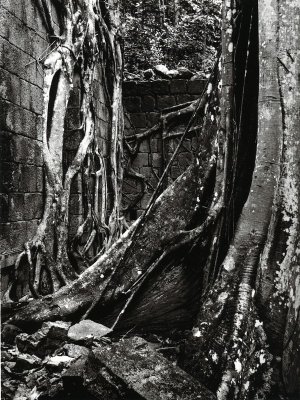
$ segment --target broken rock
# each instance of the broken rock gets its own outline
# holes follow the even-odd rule
[[[67,343],[63,346],[62,351],[68,356],[76,359],[79,358],[81,356],[86,356],[88,355],[90,350],[87,348],[86,347],[71,343]]]
[[[44,363],[46,367],[52,370],[61,370],[69,366],[74,359],[74,358],[64,355],[55,355],[57,356],[53,356],[45,360]]]
[[[20,334],[23,331],[14,325],[10,324],[3,324],[3,326],[1,332],[1,338],[2,342],[10,344],[13,344],[15,341],[16,336]]]
[[[81,357],[75,362],[70,367],[64,374],[62,378],[65,391],[69,395],[81,392],[86,394],[92,395],[94,399],[105,400],[124,400],[128,399],[161,400],[216,400],[215,395],[191,376],[173,364],[160,354],[146,341],[137,337],[127,339],[108,345],[102,345],[90,352],[88,356]]]
[[[61,345],[61,344],[67,337],[67,333],[71,323],[62,321],[57,321],[55,322],[44,322],[40,330],[31,335],[24,333],[21,334],[16,337],[16,343],[19,350],[24,353],[34,354],[41,357],[50,353]]]
[[[68,334],[69,339],[70,339],[76,342],[78,341],[82,341],[93,338],[98,339],[106,335],[111,332],[113,330],[101,324],[95,322],[91,320],[84,320],[79,322],[79,323],[74,325],[69,329]]]
[[[178,367],[174,365],[161,355],[151,348],[147,342],[143,339],[135,336],[134,338],[126,339],[108,346],[100,347],[93,351],[96,360],[107,368],[117,379],[122,381],[127,388],[131,388],[136,394],[147,400],[163,400],[167,399],[174,400],[215,400],[216,398],[214,394],[192,377]]]
[[[38,357],[34,355],[19,353],[17,357],[16,364],[16,369],[21,370],[28,370],[36,368],[40,366],[42,360]]]

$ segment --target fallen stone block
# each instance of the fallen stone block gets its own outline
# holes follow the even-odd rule
[[[69,395],[81,391],[85,391],[97,399],[106,400],[116,399],[145,400],[216,400],[215,395],[191,376],[169,361],[156,351],[151,344],[140,338],[135,337],[111,344],[99,346],[88,355],[80,358],[65,372],[62,378],[65,391]]]
[[[136,393],[146,400],[164,400],[168,399],[173,400],[194,400],[199,399],[211,400],[216,399],[215,395],[193,378],[178,367],[174,365],[156,351],[143,339],[135,336],[134,338],[126,339],[107,347],[100,347],[93,351],[95,358],[128,387],[132,388]]]
[[[61,370],[68,367],[75,359],[72,357],[71,357],[64,355],[57,355],[45,359],[44,362],[45,367],[51,370]]]
[[[86,356],[88,355],[90,350],[87,348],[83,346],[77,344],[71,343],[67,343],[63,346],[62,351],[68,356],[76,359],[82,356]]]
[[[70,327],[71,323],[62,321],[58,321],[54,322],[44,322],[41,328],[33,334],[28,334],[24,333],[20,334],[16,337],[16,343],[19,350],[23,353],[35,354],[36,356],[42,357],[49,354],[60,346],[65,339],[66,341],[69,327]]]
[[[93,338],[98,339],[106,335],[112,331],[111,329],[101,324],[95,322],[91,320],[85,320],[81,321],[77,324],[74,325],[69,329],[68,334],[68,338],[76,342],[80,341],[84,341]]]
[[[2,342],[10,344],[13,344],[15,341],[16,336],[20,334],[22,331],[22,330],[14,325],[10,324],[3,324],[3,326],[1,332],[1,338]]]
[[[40,366],[42,361],[40,358],[34,355],[29,354],[19,353],[16,360],[16,369],[23,371],[24,370],[28,370],[36,368]]]

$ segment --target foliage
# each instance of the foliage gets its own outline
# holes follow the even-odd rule
[[[157,64],[164,64],[170,69],[184,66],[190,69],[205,72],[210,71],[218,48],[220,44],[221,6],[221,0],[170,0],[160,7],[161,1],[145,0],[130,2],[123,0],[124,55],[125,59],[125,72],[135,73],[139,75],[141,71],[152,67]]]

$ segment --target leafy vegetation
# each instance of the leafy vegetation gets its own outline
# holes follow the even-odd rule
[[[125,78],[127,73],[141,75],[141,71],[151,68],[157,64],[164,64],[170,69],[182,66],[205,73],[210,72],[215,58],[216,52],[220,45],[221,17],[221,0],[215,0],[152,0],[130,1],[123,0],[124,53],[125,61]]]

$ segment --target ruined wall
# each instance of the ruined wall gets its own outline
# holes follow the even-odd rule
[[[123,83],[123,93],[125,116],[125,135],[130,135],[142,133],[150,128],[158,122],[162,113],[168,112],[169,109],[177,105],[190,102],[200,97],[205,85],[205,81],[201,80],[173,79],[175,80],[162,80],[137,82],[129,81]],[[179,136],[173,139],[164,138],[162,134],[157,134],[142,142],[138,152],[134,157],[131,165],[134,171],[140,174],[140,178],[125,175],[123,187],[123,207],[128,210],[127,220],[133,220],[137,218],[147,206],[149,200],[166,165],[177,145],[180,138]],[[166,186],[175,180],[186,168],[190,164],[197,146],[197,141],[196,137],[191,137],[186,139],[172,165],[171,170],[165,185]],[[178,127],[178,133],[184,130],[185,124]],[[140,199],[138,198],[141,193],[145,192]]]
[[[32,238],[42,216],[45,189],[44,185],[42,149],[43,76],[42,62],[46,54],[51,51],[42,14],[38,8],[38,2],[33,1],[1,0],[0,5],[0,127],[1,131],[0,200],[0,247],[1,259],[2,287],[6,287],[16,257],[23,248],[24,243]],[[81,134],[79,129],[80,82],[75,82],[74,89],[69,102],[65,125],[65,131],[64,160],[67,165],[77,147]],[[96,88],[94,101],[96,118],[96,129],[100,146],[104,155],[108,155],[108,145],[107,136],[109,115],[102,85],[102,73],[100,69],[96,71],[94,84]],[[82,190],[80,176],[74,181],[70,203],[70,229],[74,231],[82,218]],[[51,16],[59,35],[58,20],[54,8],[51,8]]]

